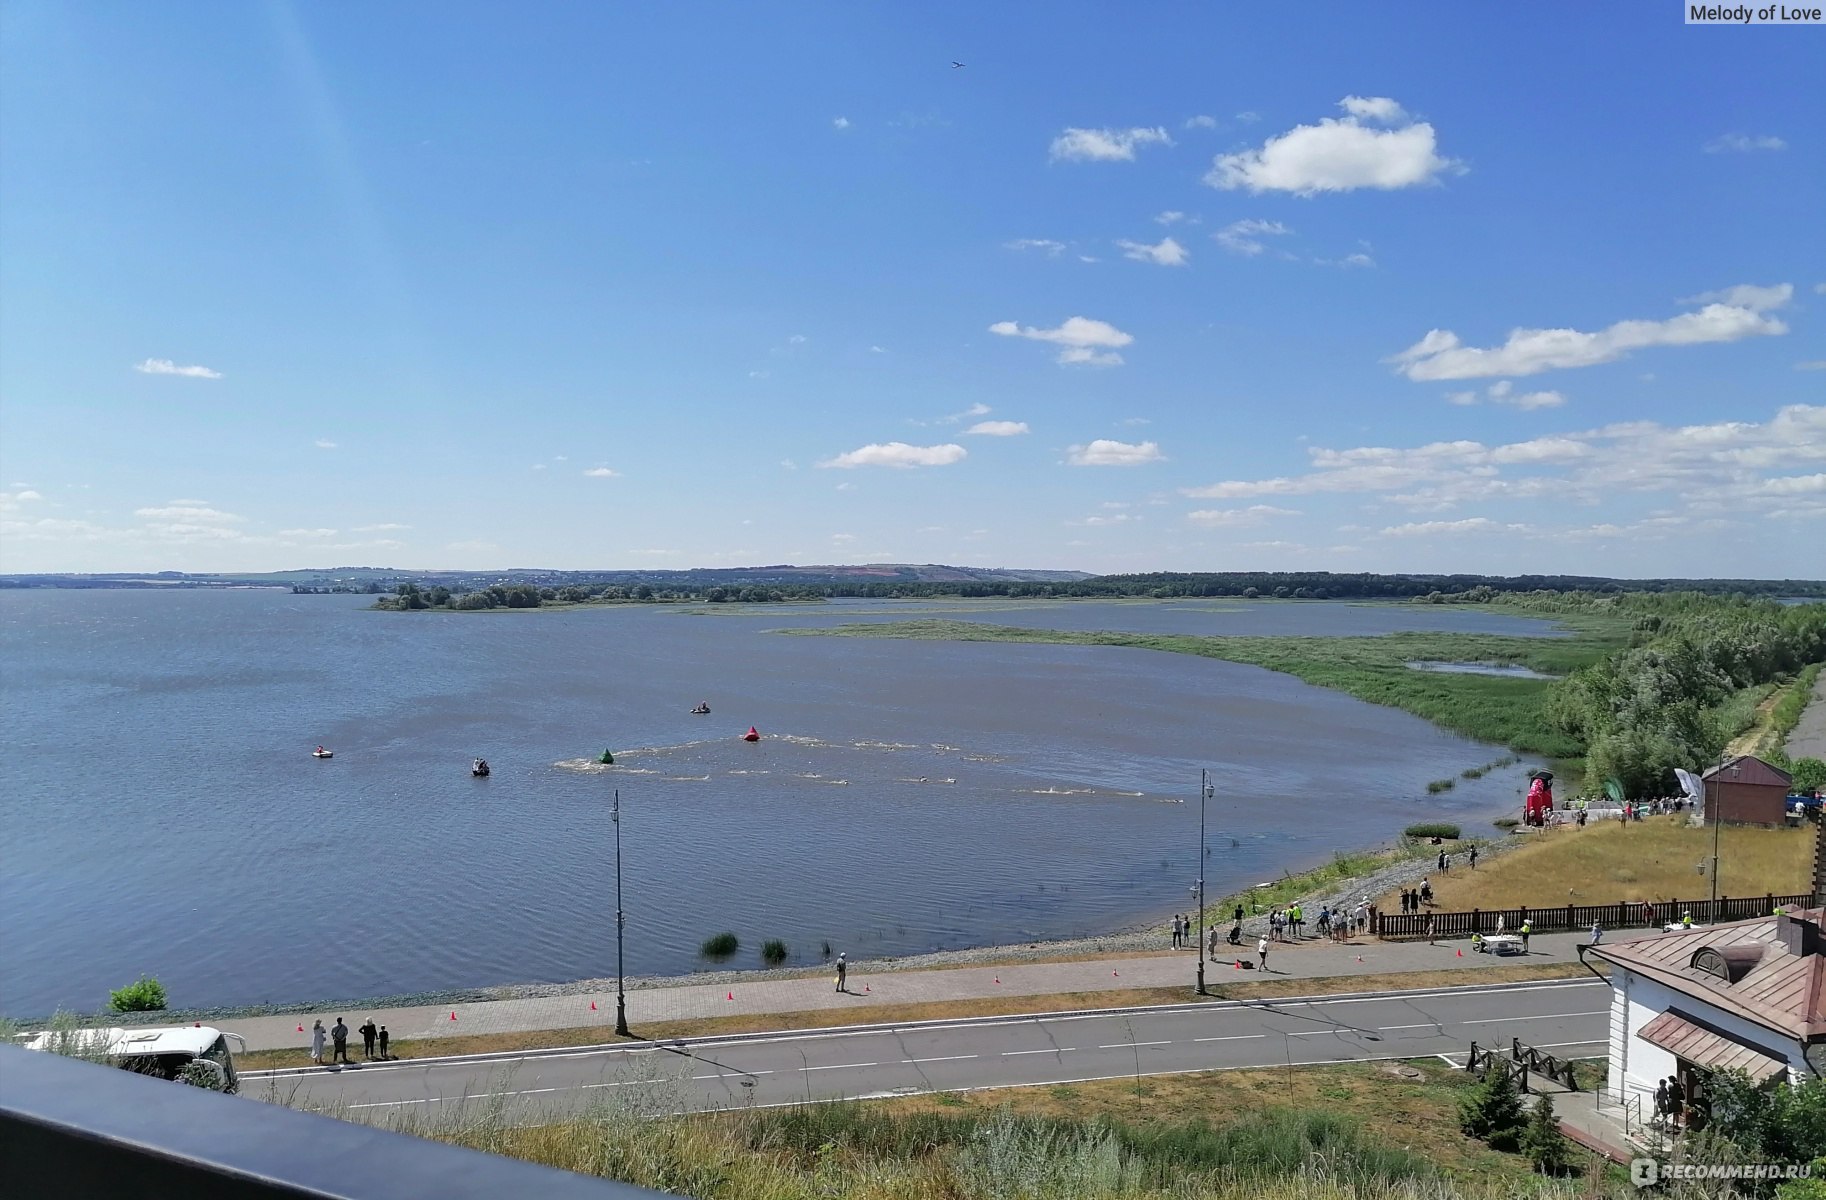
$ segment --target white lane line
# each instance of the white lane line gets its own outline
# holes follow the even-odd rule
[[[735,1078],[743,1078],[774,1073],[768,1069],[761,1071],[741,1071],[704,1075],[695,1075],[689,1078],[695,1080],[705,1080]]]
[[[1146,1046],[1171,1045],[1171,1041],[1150,1041],[1112,1044],[1099,1046],[1098,1049],[1120,1049],[1133,1047]]]
[[[1578,1017],[1608,1015],[1610,1009],[1585,1012],[1544,1014],[1528,1016],[1519,1016],[1461,1020],[1447,1023],[1464,1025],[1486,1023],[1499,1023],[1540,1019],[1554,1019]]]
[[[1059,1047],[1061,1048],[1039,1049],[1000,1052],[1002,1056],[1015,1056],[1037,1054],[1050,1054],[1067,1052],[1076,1049],[1068,1047]]]
[[[839,1064],[820,1066],[805,1066],[797,1069],[802,1072],[842,1069],[849,1069],[875,1067],[880,1064],[873,1062],[865,1063]]]
[[[1405,1030],[1419,1028],[1441,1028],[1442,1023],[1438,1022],[1429,1022],[1428,1023],[1401,1025],[1394,1026],[1378,1027],[1378,1031],[1390,1031]]]
[[[1257,1034],[1253,1035],[1235,1035],[1204,1037],[1191,1039],[1195,1042],[1216,1042],[1232,1040],[1250,1040],[1266,1038],[1267,1034]]]
[[[972,1054],[962,1055],[901,1059],[902,1064],[916,1064],[921,1063],[965,1060],[977,1058],[981,1055]]]
[[[1358,1031],[1341,1028],[1327,1030],[1303,1031],[1289,1033],[1287,1036],[1316,1036],[1339,1035]]]

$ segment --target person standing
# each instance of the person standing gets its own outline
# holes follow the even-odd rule
[[[377,1027],[370,1016],[358,1030],[362,1037],[364,1050],[364,1058],[370,1060],[374,1058],[376,1043]]]
[[[837,957],[835,965],[836,969],[835,991],[844,993],[847,989],[847,963],[845,954],[841,951]]]
[[[1262,971],[1266,972],[1266,963],[1269,951],[1269,940],[1265,937],[1258,940],[1257,950],[1260,968]]]
[[[1211,961],[1215,961],[1218,947],[1218,929],[1214,926],[1208,931],[1208,953]],[[1236,927],[1240,929],[1240,925]]]
[[[1429,915],[1426,927],[1427,939],[1430,946],[1435,944],[1436,934],[1435,918],[1431,915]]]
[[[1476,866],[1478,851],[1477,845],[1473,845],[1469,850],[1468,859],[1469,867],[1474,870]]]
[[[1233,916],[1233,923],[1240,925],[1244,918],[1244,907],[1239,903],[1234,907]]]
[[[379,1058],[383,1061],[390,1061],[390,1036],[386,1027],[382,1024],[378,1030],[377,1038]]]
[[[323,1065],[323,1060],[326,1037],[326,1031],[321,1019],[316,1019],[310,1037],[310,1055],[313,1065]]]
[[[1590,932],[1590,944],[1596,946],[1600,941],[1602,932],[1600,923],[1595,919]]]
[[[332,1064],[339,1061],[345,1064],[350,1063],[347,1051],[349,1029],[340,1015],[330,1032],[333,1047]]]
[[[1183,948],[1186,930],[1188,922],[1184,916],[1176,914],[1174,919],[1173,938],[1173,948]]]
[[[1529,942],[1532,930],[1532,923],[1531,919],[1524,919],[1520,927],[1519,931],[1525,955],[1529,953]]]
[[[1437,857],[1437,869],[1442,873],[1447,870],[1448,857],[1446,852],[1442,850]]]

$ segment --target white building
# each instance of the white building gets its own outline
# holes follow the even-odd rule
[[[1760,1082],[1797,1081],[1826,1073],[1826,930],[1821,929],[1824,908],[1669,933],[1627,938],[1590,947],[1586,954],[1609,963],[1613,997],[1610,1016],[1608,1092],[1640,1101],[1642,1114],[1653,1114],[1657,1085],[1672,1076],[1687,1103],[1702,1093],[1707,1074],[1735,1067]]]

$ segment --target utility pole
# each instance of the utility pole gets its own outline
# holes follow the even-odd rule
[[[1708,815],[1712,822],[1714,830],[1714,850],[1711,866],[1712,885],[1710,906],[1708,912],[1708,923],[1714,925],[1718,924],[1718,878],[1720,859],[1720,835],[1722,824],[1722,807],[1725,764],[1727,760],[1721,757],[1719,768],[1714,774],[1716,790],[1708,786],[1706,794],[1710,811]],[[1733,778],[1737,777],[1742,768],[1734,762],[1729,769]]]
[[[617,971],[617,995],[615,1033],[620,1036],[630,1036],[625,1007],[624,970],[623,946],[625,925],[625,913],[622,906],[622,868],[619,790],[615,789],[612,816],[615,828]]]
[[[1206,801],[1212,796],[1213,788],[1208,781],[1208,771],[1201,767],[1200,794],[1200,827],[1198,851],[1198,870],[1195,886],[1199,915],[1197,940],[1194,947],[1197,956],[1196,991],[1201,996],[1208,994],[1205,977],[1206,903],[1205,889],[1206,857]]]

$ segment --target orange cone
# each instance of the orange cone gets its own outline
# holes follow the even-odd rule
[[[453,1010],[448,1017],[451,1022],[456,1022],[458,1018],[456,1014]]]
[[[994,979],[994,983],[997,985],[1001,984],[998,976]]]
[[[297,1031],[301,1033],[304,1032],[304,1028],[302,1024],[297,1025]]]
[[[1456,956],[1462,958],[1463,954],[1462,949],[1458,949],[1456,952]]]
[[[1360,955],[1356,957],[1356,963],[1361,963],[1365,960]]]
[[[731,990],[726,996],[726,1001],[733,1001],[733,993]]]
[[[1112,969],[1112,977],[1119,977],[1119,973]]]
[[[592,1000],[590,1004],[590,1011],[597,1011],[597,1006],[596,1002]]]
[[[865,994],[870,993],[871,989],[869,986],[865,984]]]

